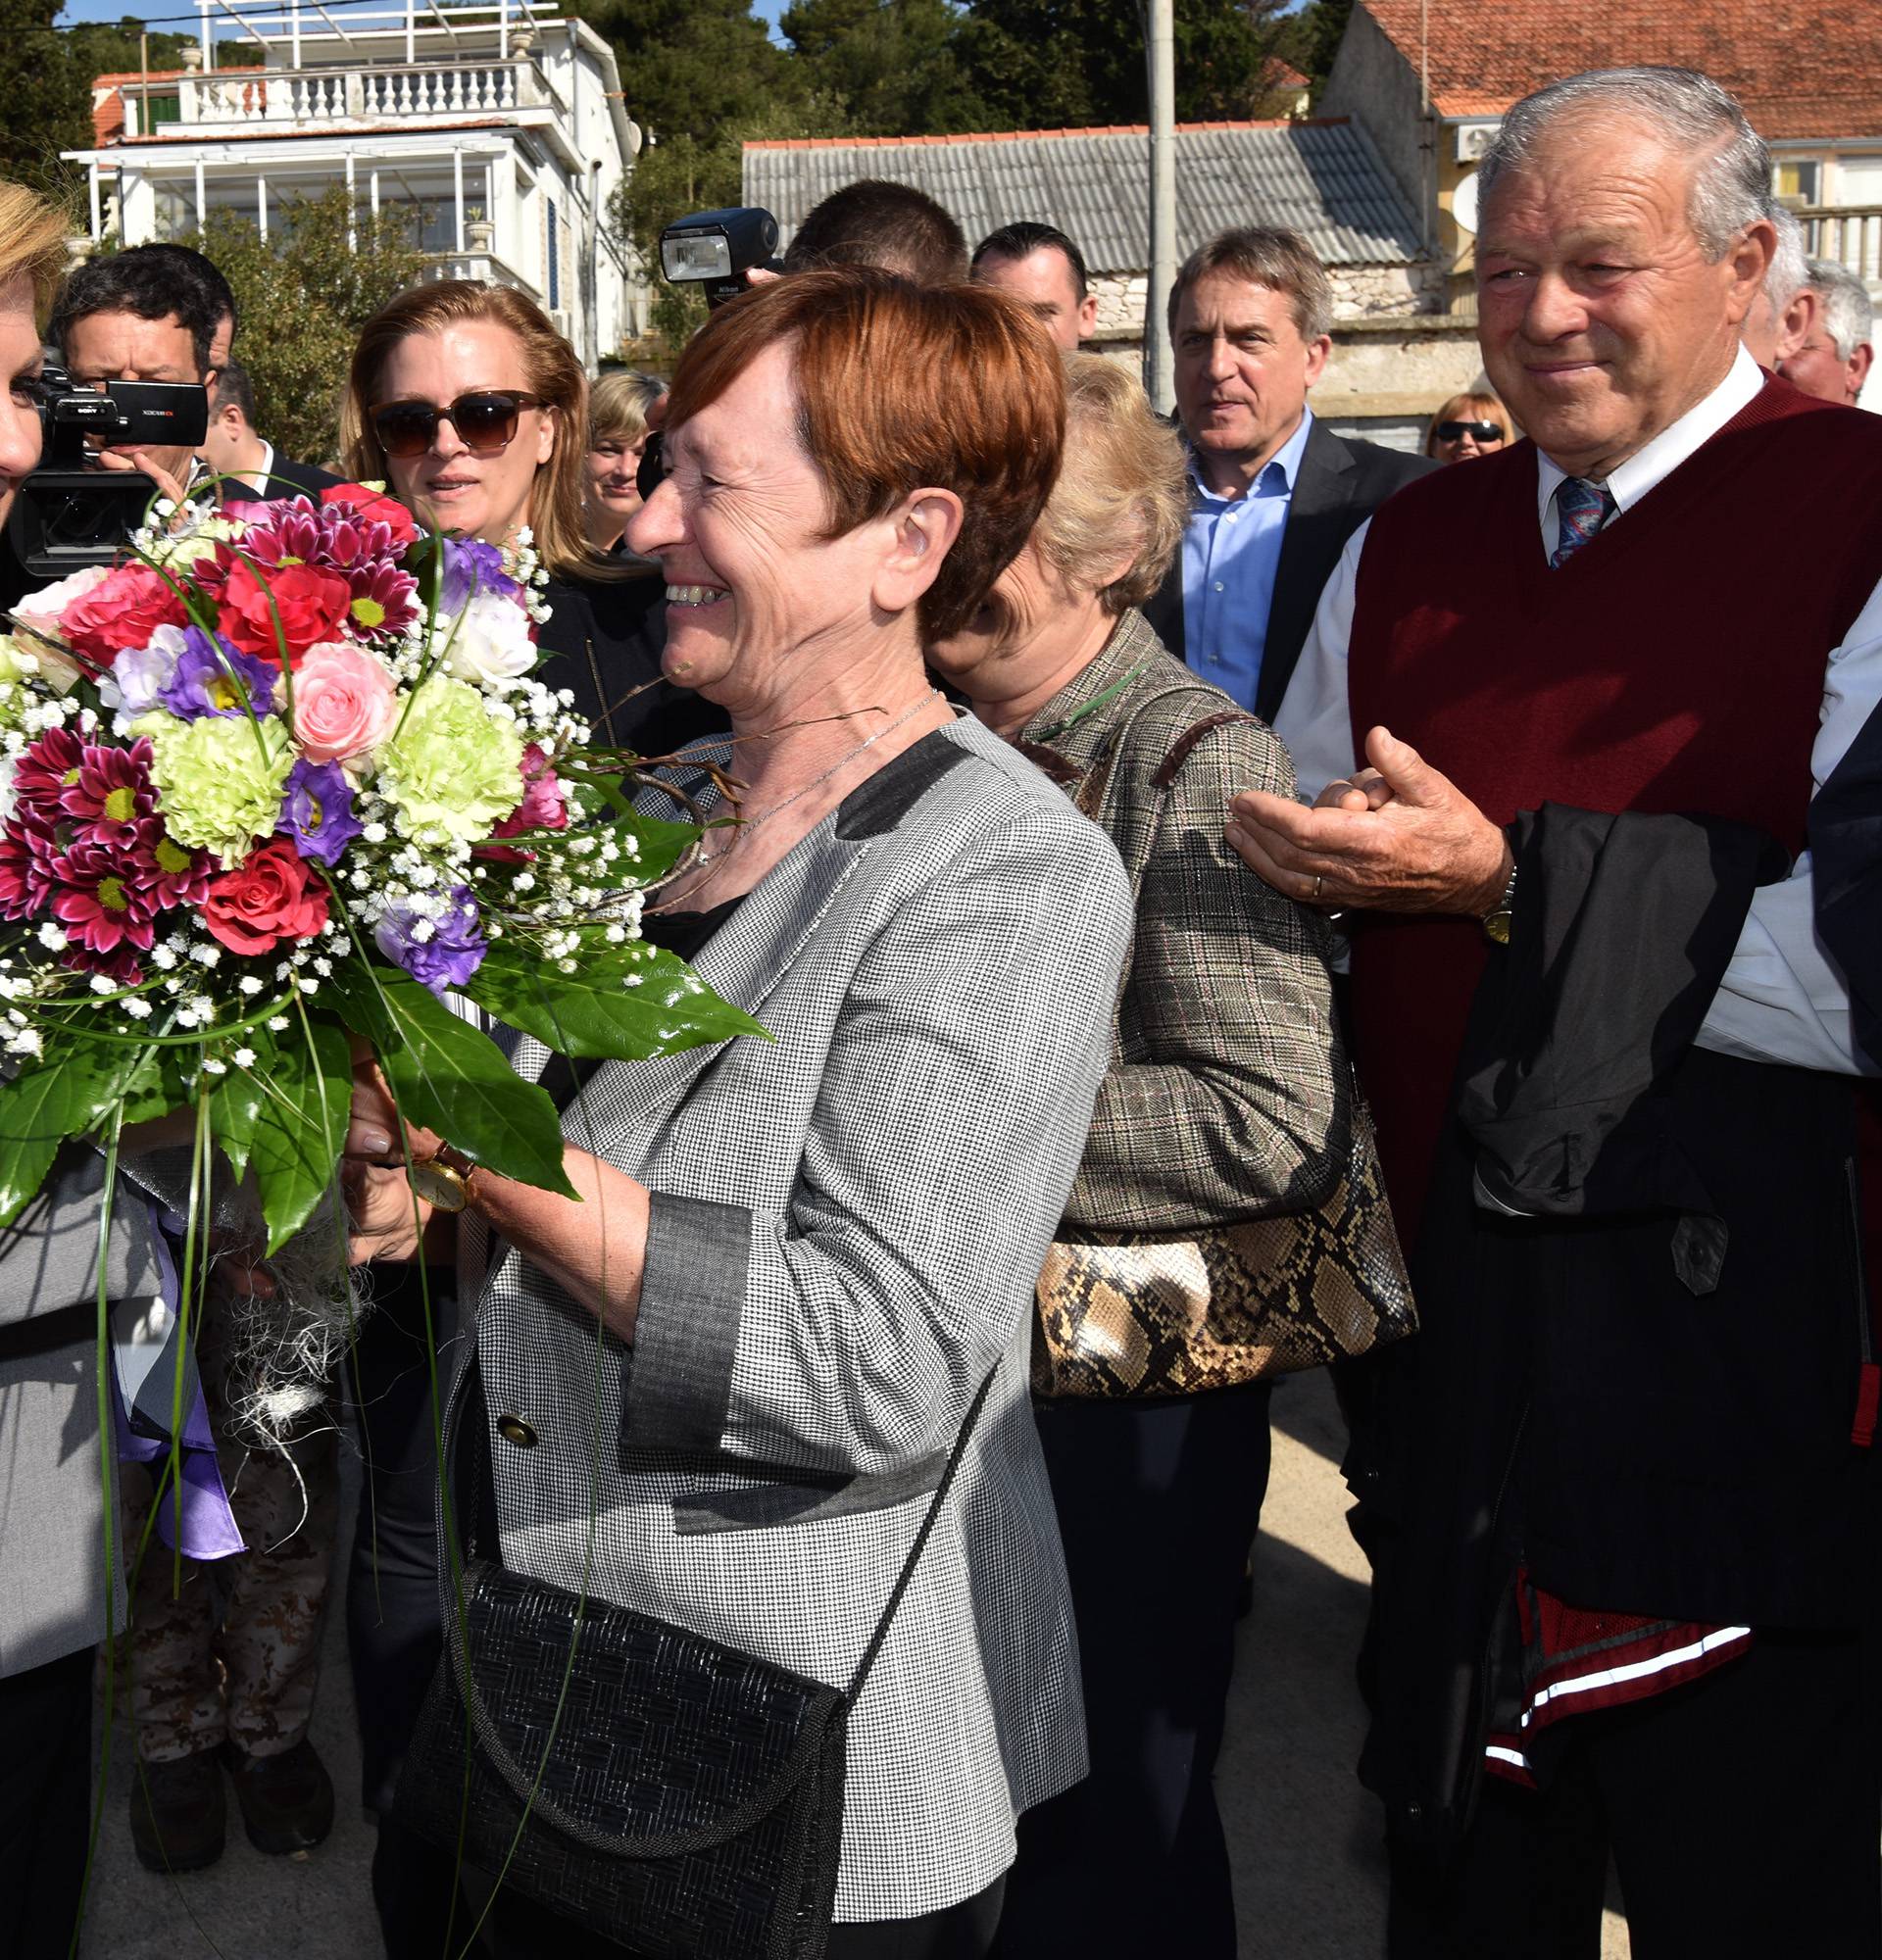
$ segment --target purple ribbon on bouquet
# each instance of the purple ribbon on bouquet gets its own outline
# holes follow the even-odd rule
[[[246,1550],[223,1484],[204,1392],[191,1367],[187,1415],[177,1442],[181,1522],[180,1544],[175,1529],[177,1503],[168,1494],[157,1506],[157,1533],[166,1545],[198,1562],[218,1559]],[[180,1339],[181,1285],[157,1206],[151,1205],[151,1224],[163,1298],[172,1318],[172,1334],[152,1377],[173,1382],[173,1370],[186,1364]],[[110,1387],[119,1460],[148,1464],[168,1456],[173,1443],[169,1434],[145,1435],[132,1427],[114,1356]],[[147,1421],[153,1420],[150,1407],[140,1400],[139,1406]]]

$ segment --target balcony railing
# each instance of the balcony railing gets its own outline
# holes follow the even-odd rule
[[[548,108],[567,113],[562,98],[529,57],[443,63],[204,74],[179,77],[180,129],[322,129],[350,124],[443,122],[501,115],[525,108]]]
[[[1844,207],[1806,207],[1794,212],[1805,230],[1807,255],[1843,265],[1872,285],[1882,283],[1882,206]]]

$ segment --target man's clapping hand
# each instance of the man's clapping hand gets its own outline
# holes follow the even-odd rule
[[[1505,835],[1453,783],[1383,727],[1374,727],[1365,740],[1368,767],[1328,785],[1312,808],[1263,792],[1247,792],[1233,800],[1226,839],[1251,869],[1287,897],[1329,908],[1484,915],[1493,909],[1508,884],[1511,860]]]

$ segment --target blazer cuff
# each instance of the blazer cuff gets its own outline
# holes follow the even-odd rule
[[[741,1314],[747,1289],[753,1217],[748,1207],[652,1192],[632,1365],[623,1403],[624,1435],[631,1446],[713,1452],[719,1450],[728,1422]]]

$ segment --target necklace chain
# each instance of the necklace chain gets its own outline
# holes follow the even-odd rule
[[[853,747],[816,777],[768,808],[738,822],[731,841],[716,852],[701,850],[691,869],[710,875],[710,868],[726,858],[738,844],[769,820],[832,779],[861,755],[910,722],[920,710],[943,697],[932,687],[894,720]],[[674,901],[701,889],[708,877],[699,875],[656,909],[669,910]]]

